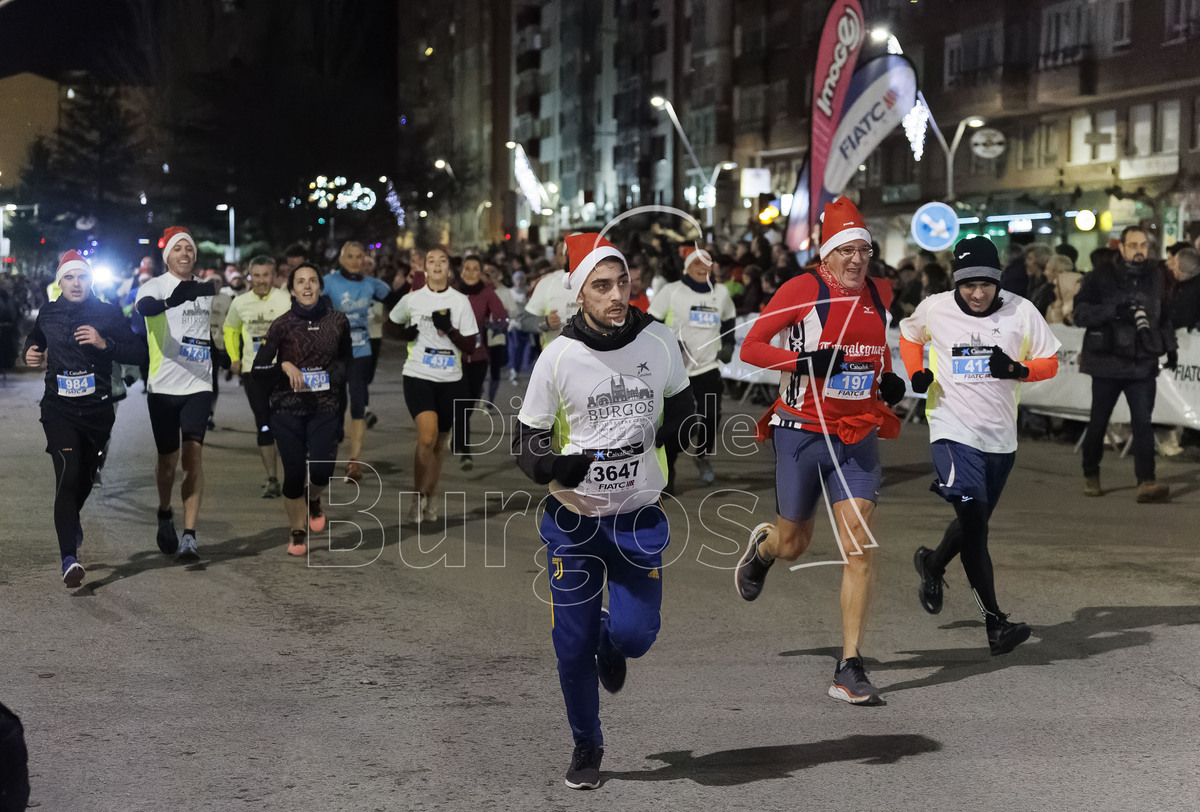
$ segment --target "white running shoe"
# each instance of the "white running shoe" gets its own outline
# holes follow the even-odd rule
[[[435,522],[439,519],[436,500],[431,496],[427,497],[423,497],[423,520],[429,522]]]

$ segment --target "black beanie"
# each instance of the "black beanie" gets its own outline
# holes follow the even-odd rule
[[[1001,279],[1001,268],[996,247],[988,238],[980,236],[963,239],[955,246],[952,266],[955,285],[976,281],[990,282],[999,286]]]

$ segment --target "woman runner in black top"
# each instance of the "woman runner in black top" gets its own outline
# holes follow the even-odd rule
[[[306,511],[308,528],[318,533],[326,526],[320,499],[332,474],[337,451],[342,389],[347,363],[353,356],[347,315],[332,308],[327,297],[322,296],[323,280],[316,268],[304,262],[291,272],[287,286],[292,295],[292,309],[275,319],[254,360],[253,375],[275,384],[270,398],[271,423],[284,473],[282,491],[291,532],[288,554],[300,556],[307,552]],[[306,467],[309,486],[307,507],[305,503]]]
[[[76,251],[68,251],[61,259],[56,278],[63,295],[42,307],[26,342],[24,356],[29,367],[46,366],[45,391],[41,403],[41,419],[47,440],[46,450],[52,457],[56,480],[54,519],[60,551],[63,583],[72,589],[83,582],[84,569],[77,559],[83,535],[79,514],[93,487],[93,479],[100,464],[115,419],[111,379],[113,361],[134,365],[147,363],[147,344],[132,332],[120,309],[93,296],[91,267]]]

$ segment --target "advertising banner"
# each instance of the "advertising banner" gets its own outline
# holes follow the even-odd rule
[[[827,165],[839,124],[846,95],[865,34],[864,16],[858,0],[835,0],[826,19],[818,48],[814,77],[810,158],[811,172],[809,188],[810,214],[809,223],[810,229],[822,210],[819,203]]]

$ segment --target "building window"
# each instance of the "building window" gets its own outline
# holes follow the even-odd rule
[[[1117,115],[1115,110],[1105,110],[1097,113],[1095,119],[1095,132],[1097,142],[1096,159],[1101,162],[1112,162],[1117,160]]]
[[[1001,24],[995,23],[966,30],[945,39],[945,85],[950,87],[964,81],[973,82],[998,78],[1004,52],[1004,31]]]
[[[1153,104],[1140,104],[1129,107],[1128,117],[1128,134],[1127,155],[1134,157],[1146,156],[1151,154],[1153,145]]]
[[[1042,12],[1042,34],[1039,53],[1039,67],[1046,68],[1076,63],[1083,57],[1085,50],[1094,43],[1095,19],[1095,4],[1082,0],[1069,0],[1048,6]]]
[[[1076,113],[1071,119],[1070,130],[1070,150],[1069,163],[1076,165],[1086,164],[1091,162],[1093,155],[1093,149],[1090,137],[1092,133],[1092,117],[1089,112]]]
[[[1200,150],[1200,95],[1194,98],[1193,104],[1192,125],[1193,129],[1192,138],[1192,149]]]
[[[1179,152],[1180,138],[1180,102],[1176,99],[1159,102],[1157,112],[1156,143],[1156,153],[1175,154]]]
[[[961,73],[962,51],[961,36],[957,34],[945,38],[944,59],[944,86],[949,89],[956,84]]]
[[[1178,42],[1200,35],[1200,0],[1165,0],[1165,24],[1164,41],[1169,42]]]
[[[1114,0],[1112,7],[1112,46],[1125,46],[1131,44],[1131,0]]]

